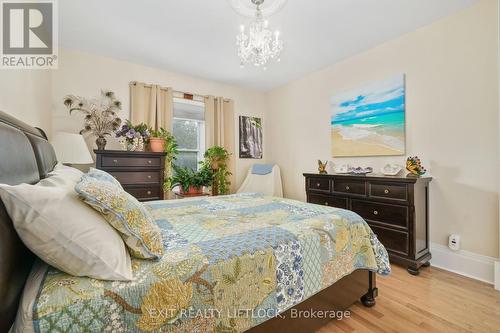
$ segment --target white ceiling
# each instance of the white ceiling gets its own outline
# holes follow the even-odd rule
[[[235,47],[235,37],[242,23],[248,24],[248,19],[237,15],[226,0],[60,0],[60,45],[67,47],[204,78],[265,91],[276,87],[307,74],[418,28],[475,3],[478,0],[290,0],[282,10],[270,18],[270,29],[279,29],[286,46],[280,62],[270,64],[267,71],[250,66],[240,69]]]

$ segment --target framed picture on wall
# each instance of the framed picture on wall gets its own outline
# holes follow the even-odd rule
[[[245,116],[239,116],[239,157],[242,158],[258,159],[262,159],[263,155],[262,134],[263,134],[262,127],[262,120],[261,118]]]
[[[331,123],[332,147],[332,156],[337,157],[405,155],[405,76],[402,74],[397,76],[369,84],[354,90],[335,95],[331,101],[331,110],[332,114]]]

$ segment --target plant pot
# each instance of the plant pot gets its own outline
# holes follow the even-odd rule
[[[191,185],[187,192],[181,185],[180,189],[182,194],[192,195],[201,194],[203,193],[203,187],[197,188]]]
[[[150,140],[149,147],[151,152],[164,152],[165,148],[165,140],[162,138],[157,138],[151,137]]]

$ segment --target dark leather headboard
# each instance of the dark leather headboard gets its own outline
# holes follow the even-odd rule
[[[57,162],[56,156],[53,148],[47,140],[45,133],[41,130],[30,126],[0,111],[0,183],[12,185],[23,183],[34,184],[47,176],[48,172],[52,171]],[[0,332],[7,332],[14,321],[22,291],[26,280],[34,261],[35,257],[24,245],[18,236],[8,215],[3,204],[0,199]]]

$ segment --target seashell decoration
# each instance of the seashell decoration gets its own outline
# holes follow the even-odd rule
[[[381,173],[388,176],[394,176],[398,174],[402,169],[402,166],[397,164],[386,164],[385,166],[381,168]]]

